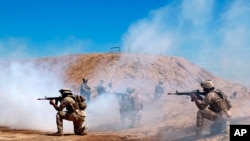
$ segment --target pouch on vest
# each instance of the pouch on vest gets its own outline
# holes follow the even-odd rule
[[[76,101],[73,105],[74,109],[76,109],[85,110],[87,106],[87,104],[85,102],[85,98],[83,96],[79,95],[74,95],[70,97],[74,98],[75,102]]]
[[[215,100],[216,101],[212,104],[212,108],[215,112],[219,112],[226,109],[229,110],[232,106],[226,95],[222,92],[218,90],[215,91],[215,92],[219,97],[219,98]]]

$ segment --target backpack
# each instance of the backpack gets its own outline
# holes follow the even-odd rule
[[[228,109],[228,110],[232,108],[232,107],[231,103],[227,97],[222,91],[218,90],[216,90],[215,93],[219,96],[212,105],[212,109],[216,112],[220,112],[221,110]]]
[[[80,95],[77,95],[73,94],[75,95],[70,95],[70,97],[71,97],[76,101],[73,105],[74,109],[85,110],[87,107],[87,103],[86,105],[85,98],[84,97]]]

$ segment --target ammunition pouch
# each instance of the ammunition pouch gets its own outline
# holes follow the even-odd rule
[[[228,110],[232,107],[230,102],[227,98],[223,93],[219,91],[215,91],[218,95],[220,97],[216,99],[214,103],[211,104],[211,110],[216,111],[214,112],[219,112],[223,110]]]

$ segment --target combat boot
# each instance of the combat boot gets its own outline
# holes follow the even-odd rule
[[[85,126],[84,125],[83,130],[81,134],[83,135],[87,135],[88,133],[88,128],[89,127]]]
[[[196,128],[196,137],[197,139],[202,138],[203,138],[202,132],[202,128]]]
[[[59,131],[57,132],[52,134],[52,136],[63,136],[64,135],[63,132]]]

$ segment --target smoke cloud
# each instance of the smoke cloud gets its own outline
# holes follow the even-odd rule
[[[6,125],[12,128],[18,128],[50,130],[56,130],[56,125],[55,118],[56,112],[53,108],[48,101],[37,101],[37,98],[43,98],[46,96],[58,96],[60,95],[58,91],[63,86],[60,80],[56,76],[56,75],[48,71],[48,68],[41,69],[37,68],[34,64],[26,62],[9,62],[9,64],[1,64],[0,74],[2,79],[0,85],[2,86],[0,91],[1,93],[0,97],[1,101],[0,106],[2,107],[1,110],[0,125]],[[42,66],[45,67],[51,67],[49,66]]]
[[[128,30],[123,36],[123,50],[126,52],[152,54],[160,54],[170,56],[181,56],[221,77],[237,82],[250,86],[249,77],[249,63],[247,60],[250,42],[249,37],[250,30],[249,17],[250,11],[249,6],[249,2],[245,0],[233,1],[224,1],[206,0],[202,1],[196,0],[185,0],[181,1],[175,1],[165,6],[150,12],[148,16],[132,24],[131,25]]]

